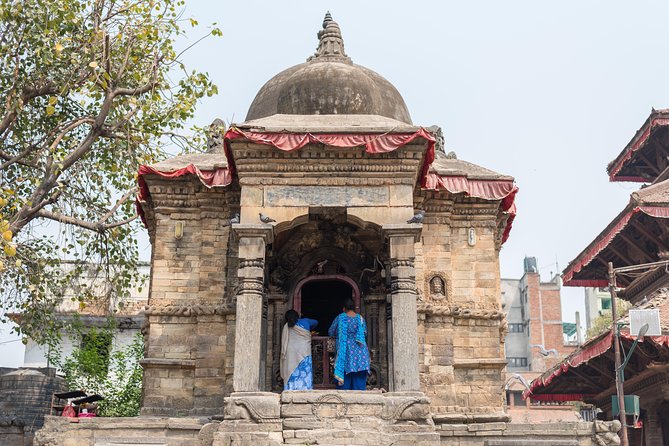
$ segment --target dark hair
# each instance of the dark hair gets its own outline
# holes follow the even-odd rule
[[[289,327],[294,327],[296,324],[299,318],[299,313],[298,315],[297,311],[290,309],[292,310],[288,310],[285,314],[285,320]]]
[[[352,298],[348,298],[344,300],[344,302],[343,306],[346,311],[355,311],[356,307],[355,303]]]

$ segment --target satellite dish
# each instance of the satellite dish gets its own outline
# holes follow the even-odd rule
[[[638,333],[639,337],[646,336],[658,336],[662,335],[660,324],[659,309],[644,309],[640,310],[629,310],[630,326],[630,334],[634,335]],[[643,332],[644,326],[648,327]]]

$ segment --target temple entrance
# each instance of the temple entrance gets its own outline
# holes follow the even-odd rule
[[[328,330],[336,316],[341,314],[344,300],[353,296],[352,288],[348,283],[340,281],[316,281],[305,284],[302,289],[302,295],[301,310],[303,317],[307,317],[319,321],[316,330],[320,336],[328,336]]]
[[[352,298],[356,305],[356,309],[360,311],[360,294],[357,284],[348,277],[341,275],[318,275],[305,278],[297,284],[293,302],[293,308],[304,317],[318,320],[317,333],[312,336],[312,353],[314,388],[319,389],[335,388],[333,377],[335,350],[334,338],[328,336],[328,330],[333,321],[342,311],[344,301],[348,298]]]

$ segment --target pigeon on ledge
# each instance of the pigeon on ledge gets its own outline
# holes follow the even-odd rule
[[[237,212],[231,220],[230,218],[230,224],[235,224],[240,223],[240,214],[238,213]]]
[[[276,222],[276,220],[275,220],[270,217],[263,215],[265,214],[259,213],[260,222],[268,224],[266,223]]]
[[[424,209],[417,212],[412,218],[407,221],[407,223],[411,224],[412,223],[422,223],[424,219],[425,213]]]

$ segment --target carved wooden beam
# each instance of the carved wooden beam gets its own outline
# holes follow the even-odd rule
[[[637,242],[621,232],[621,233],[617,234],[628,244],[628,251],[632,250],[636,252],[641,260],[645,260],[645,263],[650,263],[656,260],[652,257],[644,250],[639,247]]]
[[[613,366],[611,367],[607,367],[597,364],[595,359],[593,358],[586,364],[592,368],[603,376],[607,378],[612,382],[615,378]]]
[[[661,240],[660,240],[659,236],[653,234],[637,221],[632,221],[631,224],[635,229],[650,241],[654,243],[658,246],[659,250],[669,251],[669,249],[665,243]]]
[[[660,175],[661,171],[656,164],[651,162],[640,150],[638,153],[637,151],[637,156],[643,161],[645,165],[651,169],[656,175]]]
[[[634,265],[638,263],[636,262],[631,259],[625,254],[621,253],[618,249],[613,246],[613,244],[609,244],[608,248],[618,257],[629,265]]]
[[[583,380],[589,383],[594,386],[594,388],[598,390],[603,388],[605,386],[600,383],[599,383],[594,380],[589,376],[586,374],[582,372],[576,367],[570,369],[570,371]]]

